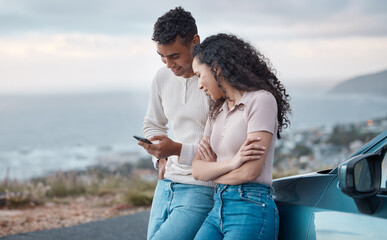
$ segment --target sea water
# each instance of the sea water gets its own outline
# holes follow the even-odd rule
[[[145,151],[140,148],[132,135],[142,135],[142,124],[148,102],[148,93],[144,92],[127,92],[55,95],[24,95],[0,96],[0,178],[6,177],[22,179],[40,175],[57,170],[82,169],[88,166],[100,164],[110,166],[126,162],[135,162],[145,155]]]
[[[148,91],[135,91],[122,92],[50,95],[0,95],[0,178],[24,179],[60,170],[83,169],[92,165],[98,165],[113,166],[127,162],[134,163],[140,159],[147,156],[145,151],[138,146],[132,135],[142,135],[142,124],[148,104]],[[367,96],[335,96],[329,95],[318,89],[313,89],[306,91],[290,89],[292,113],[291,118],[291,129],[306,129],[314,127],[334,125],[340,123],[354,123],[374,118],[387,116],[387,97]]]

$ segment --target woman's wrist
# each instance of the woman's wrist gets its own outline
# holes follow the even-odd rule
[[[233,159],[236,157],[232,158],[227,160],[225,160],[226,164],[226,167],[228,171],[231,171],[236,169],[237,168],[235,164],[235,160]]]

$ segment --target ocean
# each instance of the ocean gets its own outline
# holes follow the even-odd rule
[[[0,178],[23,179],[42,175],[60,170],[83,169],[89,166],[99,164],[109,166],[130,162],[134,163],[140,159],[147,156],[145,151],[138,146],[132,135],[142,135],[142,122],[147,109],[149,92],[145,91],[127,91],[102,93],[47,95],[0,95]],[[328,95],[321,89],[290,89],[292,112],[290,130],[285,130],[285,134],[290,131],[325,126],[332,126],[339,123],[354,123],[370,119],[387,116],[387,97],[367,96],[334,96]]]

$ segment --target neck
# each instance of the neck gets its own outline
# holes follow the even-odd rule
[[[186,78],[190,78],[195,75],[194,74],[194,73],[192,69],[190,71],[183,75],[182,76],[182,77]]]
[[[237,104],[238,104],[244,93],[244,91],[242,90],[238,90],[232,87],[231,89],[226,90],[227,96],[229,99],[227,100],[228,108],[230,109]]]

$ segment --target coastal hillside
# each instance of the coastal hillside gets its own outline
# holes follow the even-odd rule
[[[387,70],[381,72],[355,77],[344,81],[338,84],[331,89],[328,93],[331,94],[355,94],[370,95],[374,95],[387,96]]]

